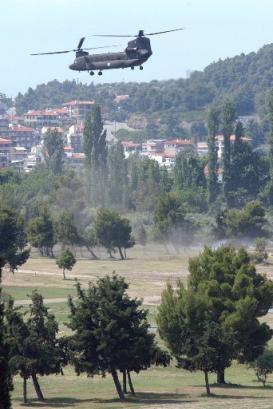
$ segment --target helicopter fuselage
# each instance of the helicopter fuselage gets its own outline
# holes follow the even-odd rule
[[[128,42],[126,49],[122,52],[105,53],[95,54],[90,54],[83,51],[79,51],[76,55],[75,62],[68,67],[71,69],[77,71],[92,71],[99,70],[99,71],[112,69],[123,68],[127,68],[131,67],[140,66],[147,61],[152,54],[152,52],[149,39],[145,37],[139,37],[132,41]]]

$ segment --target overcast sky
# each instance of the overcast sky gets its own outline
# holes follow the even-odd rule
[[[88,84],[91,80],[87,72],[78,73],[69,70],[68,66],[74,59],[73,53],[63,55],[31,57],[29,53],[75,48],[80,38],[86,36],[85,46],[97,46],[113,44],[113,39],[92,38],[92,34],[100,33],[135,34],[141,28],[147,32],[164,30],[184,26],[186,31],[151,37],[153,54],[142,70],[116,70],[104,72],[102,77],[92,77],[93,83],[125,81],[145,81],[185,77],[190,71],[202,69],[211,62],[228,57],[257,50],[264,45],[273,42],[273,0],[140,0],[134,1],[120,0],[0,0],[0,27],[1,31],[0,42],[1,49],[0,68],[0,91],[10,96],[16,96],[18,92],[24,92],[30,87],[53,80],[77,79]],[[125,49],[126,39],[114,39],[121,46],[110,50]]]

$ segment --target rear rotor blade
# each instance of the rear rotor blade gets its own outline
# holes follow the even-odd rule
[[[83,43],[85,39],[85,37],[82,37],[79,42],[77,48],[78,50],[81,49]]]
[[[159,32],[149,33],[147,34],[145,33],[146,36],[156,35],[172,32],[184,30],[184,28],[178,28],[176,29],[168,30]]]

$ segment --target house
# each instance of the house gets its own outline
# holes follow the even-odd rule
[[[198,155],[203,157],[204,156],[208,155],[208,143],[206,142],[198,142],[196,147],[197,153]]]
[[[35,131],[33,128],[20,125],[11,125],[9,128],[8,134],[9,140],[10,138],[12,142],[12,146],[23,147],[29,150],[40,141],[40,136],[39,132]]]
[[[8,166],[10,162],[10,152],[12,147],[12,143],[10,139],[8,139],[0,137],[0,168]]]
[[[192,141],[187,139],[172,139],[174,140],[169,140],[165,141],[164,146],[164,150],[166,154],[176,155],[181,152],[186,150],[190,150],[194,148]]]
[[[48,109],[44,110],[31,110],[24,114],[24,124],[27,126],[31,126],[35,128],[41,128],[45,126],[60,126],[61,124],[61,119],[58,113],[58,112],[55,111],[51,109]]]
[[[150,139],[152,140],[147,140],[145,144],[144,142],[142,145],[142,154],[148,156],[150,156],[156,153],[159,153],[164,151],[164,145],[166,141],[165,139]]]
[[[124,150],[125,157],[127,158],[129,155],[137,153],[140,153],[142,149],[142,144],[138,143],[135,143],[131,141],[125,141],[121,142],[123,146]]]
[[[83,136],[84,128],[84,124],[81,122],[80,122],[69,127],[69,129],[67,135],[67,142],[69,146],[71,146],[74,152],[81,152],[82,150]]]
[[[69,159],[69,162],[68,162],[72,167],[76,167],[81,166],[84,164],[85,156],[85,154],[80,152],[76,152],[72,153]]]
[[[220,135],[217,135],[215,139],[216,141],[216,145],[218,149],[218,158],[221,159],[223,155],[224,147],[224,137],[221,133]],[[251,143],[251,138],[247,137],[248,136],[244,136],[240,139],[244,142]],[[236,137],[233,133],[230,137],[231,146],[235,141]]]
[[[91,111],[92,107],[95,103],[95,101],[93,100],[84,100],[86,101],[78,100],[74,100],[64,103],[63,106],[68,110],[68,114],[70,118],[79,119],[85,119],[87,113]]]

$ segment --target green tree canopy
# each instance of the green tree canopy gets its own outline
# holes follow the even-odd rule
[[[14,374],[18,373],[23,379],[23,391],[24,403],[27,403],[27,379],[32,378],[33,383],[38,399],[43,400],[43,395],[38,380],[37,375],[41,376],[60,373],[62,365],[66,361],[64,353],[60,345],[60,340],[57,339],[58,325],[53,315],[49,313],[43,302],[43,297],[35,291],[31,295],[32,304],[29,307],[27,320],[24,320],[23,315],[20,310],[14,306],[14,302],[11,298],[8,302],[6,311],[7,329],[7,336],[10,347],[10,365],[11,369]]]
[[[142,309],[140,300],[130,298],[127,293],[128,285],[122,277],[114,275],[104,277],[89,285],[88,290],[83,290],[78,283],[77,288],[78,300],[74,303],[70,297],[70,320],[69,327],[75,332],[71,339],[72,361],[78,374],[84,372],[91,376],[98,374],[103,376],[107,373],[111,374],[120,399],[124,400],[124,396],[118,376],[118,371],[125,372],[138,371],[148,368],[152,362],[156,362],[156,353],[160,351],[154,342],[154,335],[149,332],[149,325],[147,321],[147,310]]]
[[[96,218],[94,222],[94,228],[97,239],[99,243],[108,250],[109,254],[116,249],[118,249],[121,258],[123,261],[126,257],[125,250],[133,246],[134,245],[134,241],[131,235],[132,229],[129,220],[126,218],[122,218],[117,212],[107,209],[100,209],[97,214]]]
[[[65,270],[67,270],[71,271],[76,262],[76,260],[72,252],[68,249],[67,249],[63,251],[57,259],[56,262],[59,268],[63,270],[63,278],[66,279]]]
[[[52,217],[47,206],[41,205],[38,210],[38,216],[31,219],[28,229],[28,240],[32,246],[38,248],[42,256],[53,256],[53,247],[56,243],[56,239],[54,233],[54,226]]]
[[[18,267],[16,266],[24,264],[29,256],[29,250],[25,250],[26,242],[26,237],[24,224],[23,219],[19,216],[13,211],[5,208],[0,208],[0,257],[2,261],[3,265],[8,265],[12,271]]]
[[[57,129],[52,130],[48,130],[44,136],[44,155],[48,166],[51,170],[54,175],[58,175],[63,172],[64,154],[64,146],[62,136]]]
[[[220,212],[216,217],[216,222],[217,226],[215,231],[219,238],[230,237],[239,238],[244,237],[249,238],[262,237],[267,235],[266,224],[265,210],[258,201],[250,201],[242,210],[235,209],[225,210]]]

